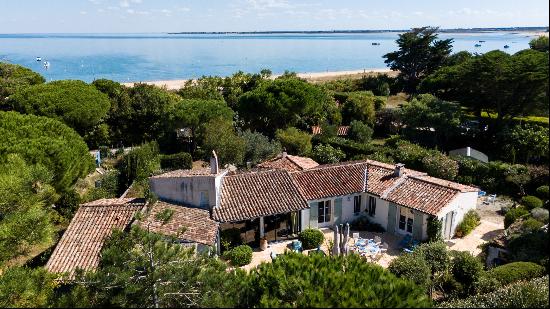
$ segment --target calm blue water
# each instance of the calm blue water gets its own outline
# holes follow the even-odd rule
[[[17,34],[0,34],[0,60],[23,65],[41,73],[47,80],[78,79],[89,82],[101,78],[107,78],[121,82],[163,80],[195,78],[204,75],[227,76],[239,70],[247,72],[258,72],[263,68],[271,69],[276,75],[287,70],[298,72],[315,72],[349,70],[358,70],[366,68],[385,68],[382,55],[396,49],[395,41],[398,33],[373,33],[371,34],[315,34],[239,35],[180,35],[158,34]],[[481,53],[496,49],[504,50],[503,46],[507,44],[511,47],[505,50],[511,54],[528,47],[528,43],[531,38],[521,33],[499,33],[460,34],[440,34],[440,38],[454,38],[454,51],[466,50]],[[52,64],[48,70],[35,60],[38,55]],[[485,40],[481,47],[473,47],[480,40]],[[380,46],[373,46],[372,42],[379,42]]]

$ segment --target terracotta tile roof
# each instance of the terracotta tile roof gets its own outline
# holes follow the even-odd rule
[[[85,270],[93,270],[99,265],[99,255],[105,239],[110,236],[114,228],[123,229],[129,225],[134,217],[135,213],[141,209],[146,202],[142,199],[128,199],[103,199],[84,204],[80,206],[68,227],[53,252],[46,266],[49,271],[55,273],[62,273],[66,272],[72,275],[77,268],[81,268]]]
[[[157,175],[152,176],[151,178],[177,178],[184,177],[205,176],[214,176],[216,175],[212,174],[210,168],[201,168],[199,169],[187,169],[183,170],[183,169],[171,171]],[[225,170],[220,170],[220,174],[221,173]]]
[[[409,177],[405,176],[404,180],[392,190],[384,197],[388,201],[423,212],[428,214],[435,215],[453,200],[460,191],[449,187],[445,187],[434,183],[427,182],[417,178]]]
[[[175,237],[181,240],[208,245],[214,245],[216,241],[216,237],[219,224],[210,218],[210,213],[206,210],[172,204],[162,201],[158,201],[152,206],[144,220],[134,222],[141,227],[152,232]],[[156,218],[157,214],[161,213],[167,209],[173,211],[172,215],[166,224]],[[185,232],[181,233],[181,228],[185,228]]]
[[[366,161],[360,161],[356,162],[321,166],[308,170],[297,172],[293,172],[292,176],[298,185],[304,197],[308,200],[314,200],[329,197],[346,195],[359,192],[363,192],[365,188],[365,170],[367,166]]]
[[[347,136],[349,132],[350,126],[339,126],[337,129],[337,135],[340,136]],[[313,135],[322,134],[322,130],[321,126],[312,126],[311,129]]]
[[[258,168],[282,169],[289,171],[295,171],[308,169],[313,168],[320,165],[311,158],[289,155],[284,153],[272,159],[258,164]]]
[[[461,192],[475,192],[479,191],[479,189],[475,187],[462,184],[442,179],[433,177],[426,175],[419,175],[421,176],[416,176],[414,177],[425,181],[431,183],[450,188],[457,190]]]
[[[251,219],[257,217],[290,212],[308,208],[306,201],[302,195],[288,172],[283,170],[269,170],[271,171],[253,172],[223,177],[221,192],[220,205],[213,209],[213,219],[222,222],[232,222]]]

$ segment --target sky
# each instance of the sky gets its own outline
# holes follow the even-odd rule
[[[444,28],[501,27],[516,26],[548,26],[549,16],[549,0],[385,0],[340,0],[334,1],[316,0],[52,0],[0,0],[0,33],[139,33],[193,31],[247,31],[280,30],[405,29],[428,25]]]

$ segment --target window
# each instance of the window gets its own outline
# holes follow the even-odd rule
[[[318,223],[323,223],[330,222],[331,220],[331,209],[330,200],[326,200],[328,201],[324,201],[318,202]]]
[[[399,222],[399,229],[404,230],[405,230],[405,226],[406,218],[404,215],[400,215]]]
[[[371,216],[375,216],[376,210],[376,198],[372,196],[369,196],[369,201],[368,214]]]
[[[413,223],[413,218],[407,218],[407,231],[408,233],[412,233]]]
[[[361,210],[361,196],[359,195],[355,196],[354,197],[354,213],[356,214],[360,212]]]

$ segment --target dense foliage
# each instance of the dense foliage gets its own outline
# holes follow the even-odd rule
[[[123,158],[120,164],[119,169],[121,173],[121,182],[124,187],[128,187],[135,181],[140,181],[145,179],[153,174],[153,172],[160,170],[160,161],[158,145],[155,141],[150,143],[147,143],[133,149],[127,154]]]
[[[60,120],[75,130],[82,135],[92,130],[108,113],[110,106],[110,102],[107,96],[98,90],[93,86],[77,80],[65,80],[63,81],[56,81],[44,84],[35,85],[22,89],[10,97],[9,102],[14,109],[22,113],[44,116]]]
[[[246,130],[238,134],[243,139],[245,143],[244,162],[251,162],[251,164],[257,164],[266,160],[274,157],[281,152],[281,146],[279,142],[275,140],[271,140],[266,136],[258,132],[251,132],[250,130]]]
[[[245,140],[236,134],[234,127],[231,121],[216,119],[217,120],[212,120],[206,124],[203,139],[204,159],[209,159],[213,151],[215,151],[221,164],[229,164],[240,165],[243,161],[245,154]]]
[[[525,206],[528,210],[532,210],[532,209],[541,207],[544,205],[543,204],[542,200],[535,196],[523,196],[521,199],[521,204]]]
[[[34,308],[47,307],[52,304],[54,297],[54,288],[58,285],[54,280],[54,276],[42,268],[37,268],[33,269],[20,267],[12,267],[4,271],[0,276],[0,307],[5,308]]]
[[[41,164],[54,174],[52,184],[58,191],[65,191],[75,183],[77,179],[88,174],[94,165],[92,156],[88,153],[88,148],[81,138],[76,132],[57,120],[31,115],[22,115],[15,112],[0,112],[0,160],[5,159],[6,155],[12,153],[17,154],[29,164]]]
[[[45,79],[39,74],[29,69],[19,65],[4,62],[0,62],[0,107],[5,99],[19,90],[27,87],[33,85],[45,83]]]
[[[168,170],[187,169],[191,169],[193,161],[191,155],[185,152],[178,153],[167,155],[161,155],[160,160],[160,165],[163,170]]]
[[[335,148],[330,145],[318,144],[320,145],[315,146],[312,153],[312,156],[315,161],[321,164],[336,163],[342,161],[345,157],[345,153],[341,150],[339,148]]]
[[[312,150],[311,137],[308,133],[301,131],[293,127],[283,130],[277,130],[276,136],[280,143],[284,151],[288,152],[289,154],[305,156],[310,154],[311,150]]]
[[[329,308],[342,307],[427,307],[431,305],[423,290],[410,281],[399,279],[378,265],[367,263],[357,255],[330,257],[315,255],[308,256],[297,253],[289,253],[279,256],[271,263],[265,263],[250,272],[249,279],[249,290],[241,305],[257,307],[322,307]]]
[[[239,266],[244,266],[249,264],[252,260],[252,255],[253,251],[251,247],[247,245],[239,245],[225,252],[223,256],[227,259],[230,260],[232,265]]]
[[[463,237],[467,235],[477,227],[480,223],[480,217],[478,213],[474,210],[470,210],[464,215],[463,219],[458,225],[455,231],[456,236],[459,237]]]

